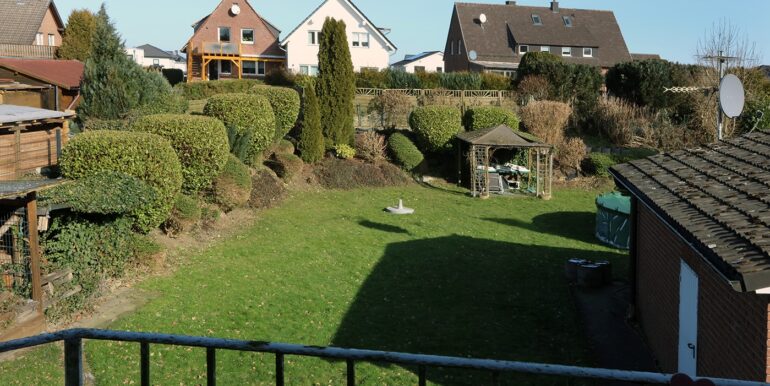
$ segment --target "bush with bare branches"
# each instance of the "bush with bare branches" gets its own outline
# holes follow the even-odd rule
[[[568,122],[572,112],[572,108],[567,104],[559,102],[549,101],[536,101],[530,103],[521,110],[521,118],[524,123],[527,130],[532,134],[547,143],[553,145],[558,145],[563,142]]]
[[[558,147],[557,160],[562,168],[571,168],[579,171],[581,168],[581,164],[588,154],[586,145],[582,139],[575,137],[564,140]]]
[[[551,86],[547,78],[540,75],[529,75],[519,82],[517,90],[521,100],[521,104],[525,105],[531,101],[544,100],[548,97]]]
[[[621,146],[627,146],[632,144],[635,139],[644,129],[650,125],[650,114],[648,109],[642,108],[630,102],[614,97],[600,100],[594,115],[594,119],[597,126],[601,131],[614,145]]]
[[[381,160],[385,158],[386,144],[384,137],[376,132],[365,132],[365,133],[356,134],[355,143],[356,156],[367,161],[373,162]]]
[[[382,94],[377,96],[371,100],[368,106],[369,113],[376,113],[381,120],[383,129],[390,129],[398,127],[406,127],[409,114],[413,108],[413,104],[410,97],[398,91],[383,90]]]

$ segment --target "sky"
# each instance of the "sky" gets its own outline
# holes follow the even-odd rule
[[[560,0],[560,7],[614,10],[630,51],[634,53],[656,53],[669,60],[685,63],[694,63],[697,44],[714,23],[724,20],[740,27],[749,40],[755,43],[762,63],[770,65],[770,33],[766,24],[770,13],[770,0]],[[219,0],[105,0],[109,14],[129,47],[151,44],[166,50],[179,50],[192,34],[191,24],[214,10]],[[444,49],[453,8],[454,0],[354,0],[357,6],[379,27],[392,28],[389,37],[399,49],[390,62],[401,60],[405,54]],[[282,30],[282,38],[291,31],[324,0],[249,0],[261,15]],[[86,8],[97,11],[103,0],[55,0],[60,12],[65,20],[73,9]],[[550,0],[518,0],[519,5],[548,6]],[[504,3],[504,0],[462,0],[466,2],[487,3]]]

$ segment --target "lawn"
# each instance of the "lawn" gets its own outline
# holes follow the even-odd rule
[[[552,202],[526,198],[497,198],[485,201],[475,200],[451,190],[415,186],[398,188],[344,192],[298,192],[280,207],[264,212],[255,224],[244,224],[243,232],[188,258],[175,274],[147,280],[141,288],[158,295],[139,311],[113,324],[112,329],[171,333],[436,354],[582,365],[593,364],[563,272],[563,264],[571,257],[613,260],[618,276],[626,267],[626,255],[597,244],[593,236],[594,197],[599,191],[557,190]],[[99,384],[139,383],[139,346],[90,341],[86,346],[87,366]],[[192,385],[205,383],[205,351],[152,346],[152,375],[154,384]],[[19,360],[0,364],[0,380],[4,384],[40,384],[61,379],[60,350],[54,346],[34,352]],[[273,357],[268,355],[221,352],[218,356],[219,384],[273,384]],[[289,357],[286,368],[288,384],[344,384],[344,363]],[[414,369],[381,365],[361,365],[357,372],[361,384],[416,384]],[[429,380],[436,384],[485,384],[490,379],[487,374],[430,370]],[[384,214],[382,208],[401,197],[418,212],[415,216],[399,217]],[[567,384],[562,380],[510,377],[505,384]]]

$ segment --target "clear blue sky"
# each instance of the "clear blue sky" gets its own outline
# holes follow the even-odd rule
[[[692,63],[698,41],[712,24],[724,18],[737,25],[756,43],[764,63],[770,63],[770,29],[768,25],[770,10],[770,0],[561,0],[561,7],[603,9],[614,11],[630,50],[639,53],[658,53],[668,60]],[[220,0],[106,0],[108,11],[129,47],[150,43],[166,50],[180,49],[192,33],[191,24],[212,11]],[[447,34],[454,0],[353,0],[377,26],[392,28],[391,39],[399,48],[391,63],[405,54],[433,50],[443,50]],[[323,0],[250,0],[251,4],[265,17],[286,34],[296,27]],[[103,0],[55,0],[64,19],[74,8],[88,8],[96,11]],[[549,0],[519,0],[518,4],[545,6],[549,4]],[[485,1],[475,0],[463,0],[468,2],[503,3],[504,0]]]

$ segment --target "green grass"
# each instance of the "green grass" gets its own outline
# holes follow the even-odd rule
[[[210,249],[190,256],[173,275],[148,279],[141,288],[161,295],[136,312],[112,325],[113,329],[182,334],[487,358],[583,365],[593,364],[563,272],[564,263],[568,258],[609,259],[615,263],[617,276],[626,270],[626,256],[597,244],[593,236],[594,198],[597,192],[559,190],[552,201],[521,198],[472,199],[453,191],[413,186],[393,189],[298,193],[279,208],[264,212],[258,222]],[[139,347],[135,344],[89,342],[85,348],[88,368],[100,384],[139,383]],[[153,384],[200,384],[205,382],[205,352],[201,350],[152,346]],[[0,381],[5,384],[36,384],[61,379],[61,353],[47,348],[19,360],[0,364]],[[269,355],[222,352],[218,354],[219,384],[273,384],[273,357]],[[289,356],[286,368],[288,384],[344,384],[344,363]],[[382,365],[359,365],[357,373],[361,384],[415,384],[415,369]],[[430,370],[429,381],[438,384],[486,384],[489,374]],[[418,212],[415,216],[399,217],[384,214],[382,208],[401,198]],[[565,380],[523,377],[505,377],[505,384],[566,384]]]

